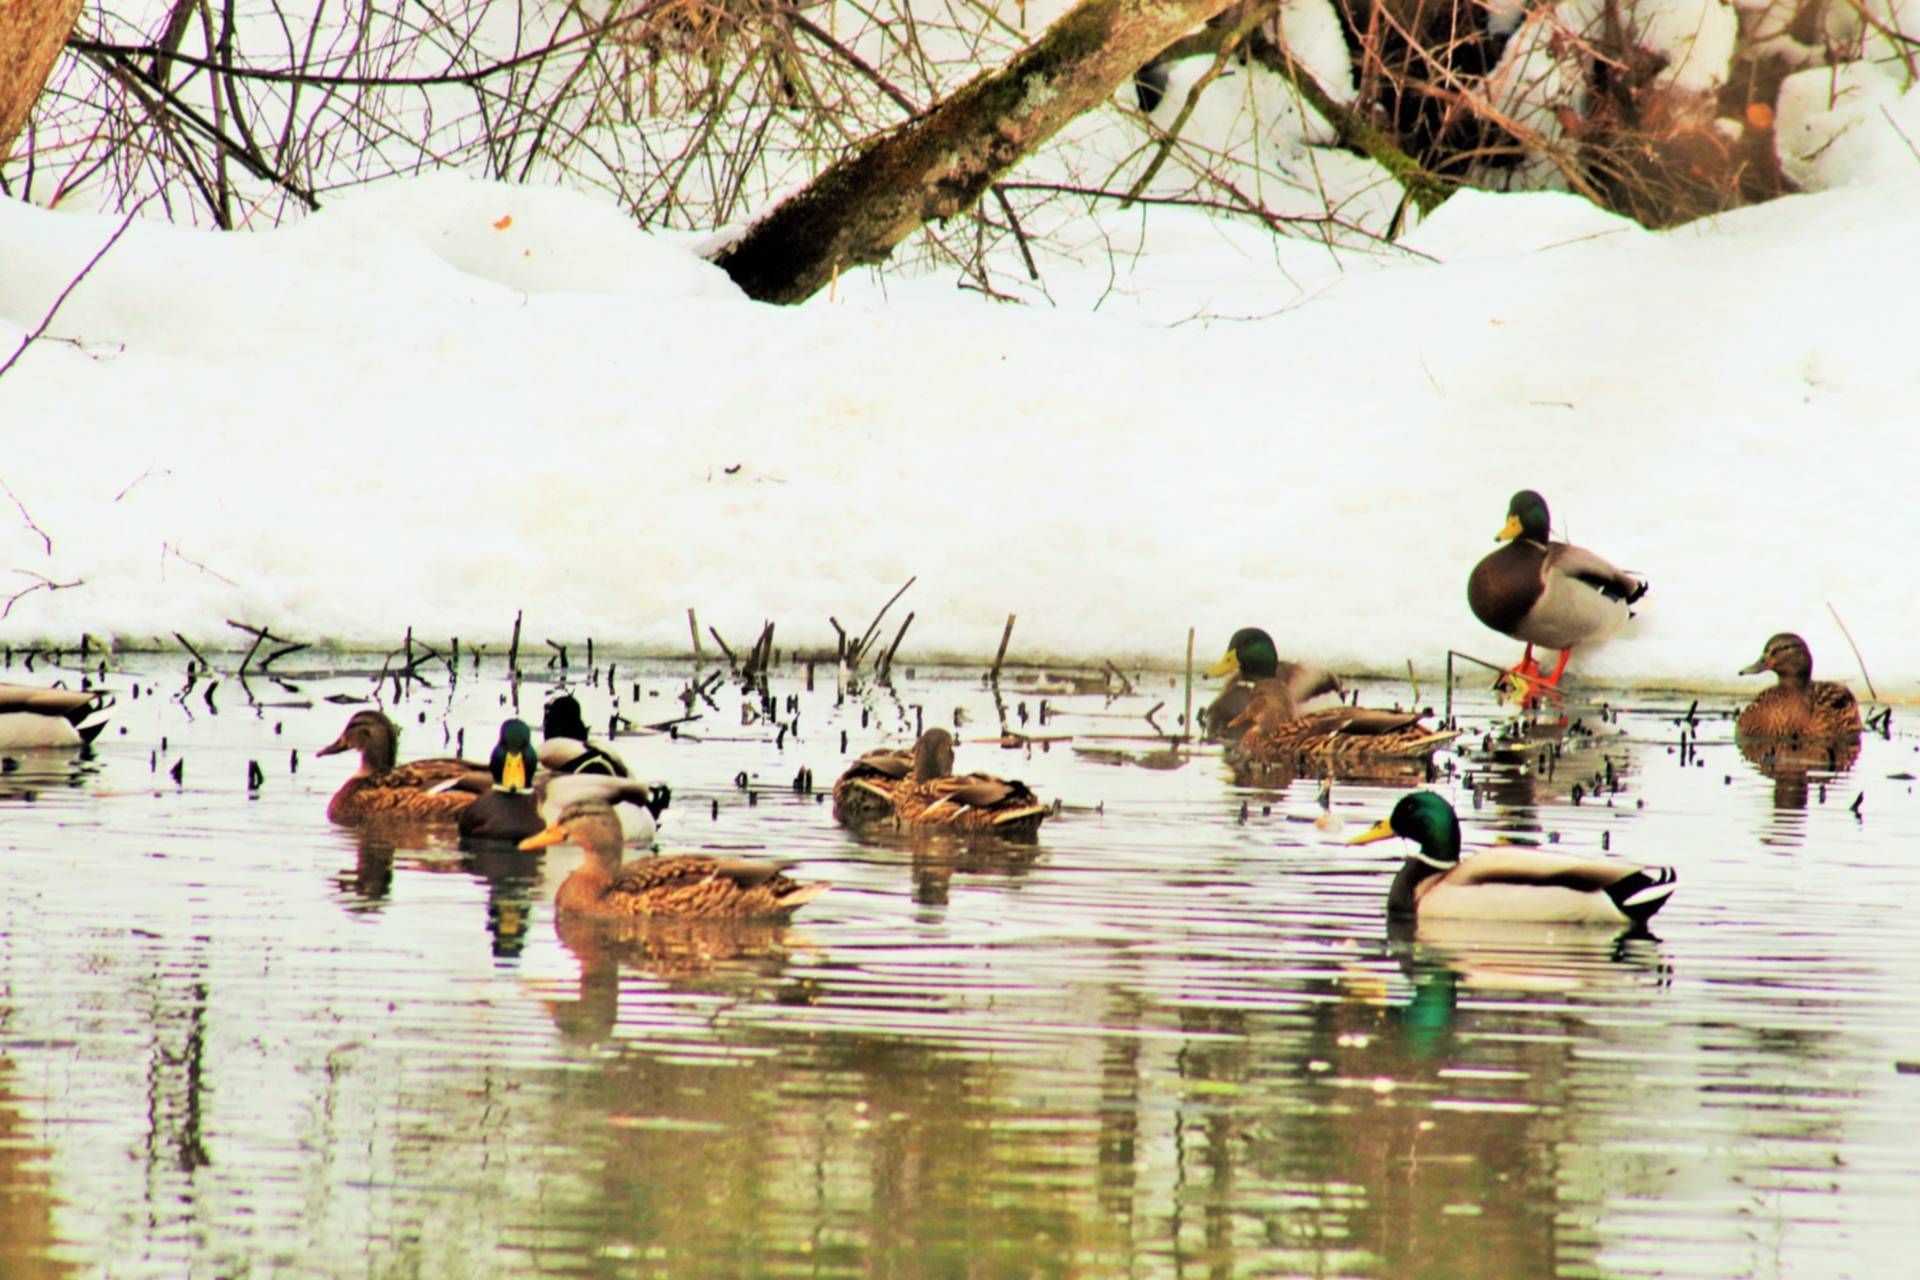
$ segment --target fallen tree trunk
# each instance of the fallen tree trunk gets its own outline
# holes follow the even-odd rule
[[[31,110],[81,12],[81,0],[8,0],[0,5],[0,162],[6,159],[15,140],[24,129]]]
[[[767,302],[799,303],[827,285],[841,269],[884,261],[898,244],[929,221],[943,221],[968,210],[995,181],[1072,119],[1106,101],[1115,88],[1179,36],[1229,6],[1234,0],[1082,0],[1004,68],[980,76],[915,119],[863,145],[758,221],[714,259],[750,297]]]

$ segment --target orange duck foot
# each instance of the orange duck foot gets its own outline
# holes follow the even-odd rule
[[[1496,690],[1511,691],[1517,698],[1522,709],[1531,709],[1538,706],[1544,694],[1558,700],[1563,696],[1556,687],[1570,660],[1571,648],[1562,650],[1551,674],[1545,674],[1534,658],[1533,647],[1530,643],[1520,664],[1503,672],[1495,684]]]

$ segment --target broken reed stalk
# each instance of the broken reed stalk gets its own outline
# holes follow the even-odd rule
[[[1826,604],[1854,654],[1868,688],[1870,698],[1874,701],[1879,701],[1859,648],[1846,625],[1830,601]]]
[[[172,634],[196,661],[204,668],[211,671],[211,665],[195,646],[180,632],[176,631]]]
[[[1187,639],[1186,656],[1185,687],[1182,736],[1183,743],[1192,737],[1192,691],[1196,629],[1191,627]]]
[[[695,609],[690,606],[687,611],[687,616],[692,640],[694,661],[697,666],[703,663],[704,659]]]
[[[1131,695],[1134,691],[1131,682],[1115,665],[1111,660],[1103,660],[1106,671],[1120,683],[1122,696]]]
[[[1412,704],[1416,709],[1420,701],[1419,688],[1413,664],[1409,657],[1406,662],[1412,693]]]
[[[991,681],[997,685],[1002,667],[1016,619],[1016,614],[1010,613],[1006,622],[991,671]]]
[[[517,677],[518,673],[518,668],[517,664],[522,625],[522,611],[517,609],[515,619],[512,629],[508,659],[510,672]]]
[[[887,680],[890,676],[890,669],[896,653],[916,614],[911,610],[899,628],[892,642],[884,654],[879,667],[879,673],[882,680]]]
[[[917,574],[909,578],[888,600],[880,609],[858,643],[851,648],[848,655],[849,666],[856,669],[868,650],[876,635],[881,622],[891,607],[917,580]]]
[[[726,657],[730,668],[738,670],[738,660],[731,649],[713,626],[709,625],[707,629],[708,633],[716,642]]]

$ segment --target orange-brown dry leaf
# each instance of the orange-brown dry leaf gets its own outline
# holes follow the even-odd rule
[[[495,230],[505,230],[511,226],[513,219],[511,214],[506,214],[492,224]]]
[[[1747,105],[1745,112],[1746,122],[1755,130],[1769,130],[1774,126],[1775,112],[1771,105],[1764,102],[1752,102]]]

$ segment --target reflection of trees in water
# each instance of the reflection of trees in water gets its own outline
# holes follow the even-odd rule
[[[14,1062],[0,1055],[0,1274],[12,1280],[44,1280],[68,1274],[71,1268],[48,1257],[57,1239],[53,1224],[54,1202],[45,1168],[51,1161],[51,1152],[36,1143],[13,1095]],[[0,1005],[0,1037],[5,1035],[9,1020],[7,1008]]]

